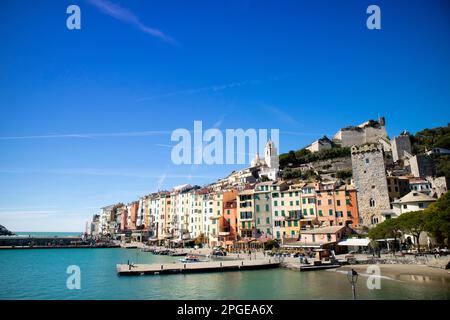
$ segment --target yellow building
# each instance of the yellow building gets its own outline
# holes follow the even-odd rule
[[[289,188],[281,192],[281,215],[283,219],[281,226],[281,232],[282,238],[298,238],[300,230],[301,208],[301,199],[302,185],[294,184],[289,186]]]

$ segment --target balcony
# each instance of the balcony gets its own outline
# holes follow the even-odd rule
[[[289,211],[288,217],[287,215],[285,218],[285,220],[290,221],[295,220],[297,221],[304,218],[300,210],[296,210],[294,211]]]

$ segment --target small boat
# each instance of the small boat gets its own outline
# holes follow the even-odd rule
[[[187,256],[184,258],[183,258],[179,260],[183,263],[193,263],[198,262],[200,261],[198,257],[190,255],[191,256]]]
[[[188,253],[178,252],[172,252],[168,254],[171,256],[186,256],[187,254]]]

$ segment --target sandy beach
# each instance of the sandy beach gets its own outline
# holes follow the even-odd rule
[[[446,270],[422,265],[389,264],[388,264],[377,264],[381,272],[380,277],[387,280],[408,282],[413,283],[434,286],[446,286],[450,289],[450,270]],[[368,277],[366,276],[372,275],[367,271],[368,265],[349,265],[330,271],[341,272],[347,272],[352,269],[358,272],[362,276]]]

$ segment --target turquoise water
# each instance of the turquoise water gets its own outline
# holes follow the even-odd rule
[[[0,299],[131,299],[135,300],[150,299],[351,299],[351,289],[345,274],[330,271],[300,272],[284,269],[197,274],[183,274],[152,276],[120,277],[116,275],[115,264],[125,263],[129,260],[135,263],[151,263],[177,261],[176,257],[157,256],[134,249],[118,249],[45,249],[23,250],[0,250]],[[450,299],[449,284],[440,286],[410,283],[382,279],[381,290],[370,290],[366,288],[365,279],[361,276],[357,286],[358,299]],[[69,290],[66,286],[67,275],[66,270],[69,265],[79,265],[81,272],[81,290]]]

